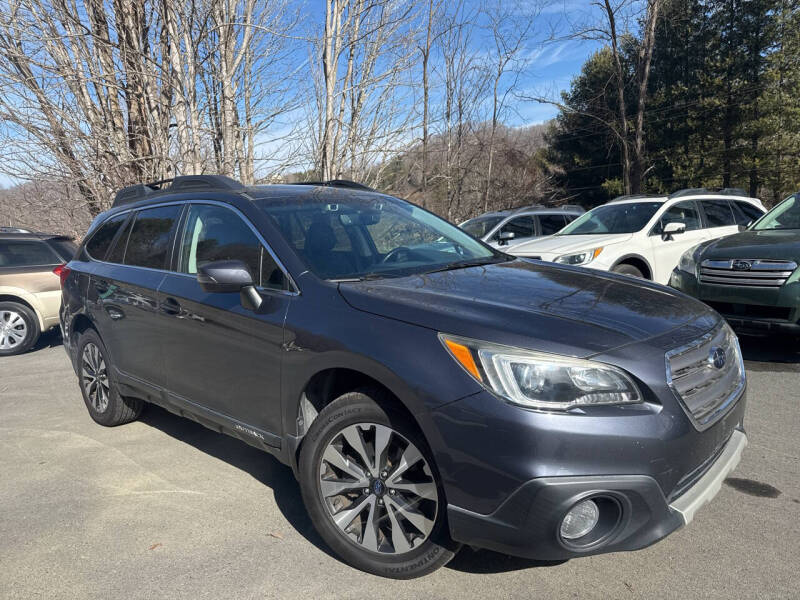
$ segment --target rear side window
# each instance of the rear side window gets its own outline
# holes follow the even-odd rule
[[[86,244],[85,248],[90,257],[96,260],[105,260],[106,255],[115,236],[126,219],[128,215],[124,214],[112,217],[99,227],[99,229],[94,233]]]
[[[23,267],[46,266],[57,265],[63,262],[57,254],[48,246],[44,242],[36,240],[0,240],[0,268],[5,267]]]
[[[542,235],[550,235],[555,233],[564,227],[567,223],[566,217],[564,215],[556,214],[550,215],[539,215],[539,219]]]
[[[117,240],[109,252],[106,257],[106,262],[119,264],[123,263],[126,248],[130,232],[134,219],[132,218],[126,222],[117,238]]]
[[[735,225],[735,219],[729,201],[725,200],[701,200],[702,205],[707,219],[709,228],[724,226],[730,226]]]
[[[182,207],[177,205],[138,210],[129,238],[123,264],[157,269],[165,269],[173,230],[178,219]]]

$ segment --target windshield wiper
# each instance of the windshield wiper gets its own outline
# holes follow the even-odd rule
[[[424,274],[428,274],[455,270],[477,266],[491,264],[505,260],[500,257],[493,256],[487,258],[459,261],[452,263],[430,270],[424,272]]]
[[[330,279],[331,282],[338,283],[358,282],[365,281],[369,281],[381,279],[388,277],[385,273],[371,272],[356,277],[334,278]]]

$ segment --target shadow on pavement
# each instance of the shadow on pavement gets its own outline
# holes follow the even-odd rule
[[[744,359],[748,361],[747,368],[759,371],[768,371],[772,370],[781,371],[787,370],[785,364],[800,364],[800,346],[794,338],[779,336],[749,336],[741,334],[739,339]]]
[[[60,329],[57,327],[46,332],[42,333],[40,337],[30,351],[33,352],[46,348],[52,348],[61,346],[63,344]]]
[[[245,472],[273,490],[276,503],[281,512],[290,524],[310,542],[331,556],[335,556],[327,547],[321,538],[316,532],[303,504],[299,486],[290,468],[284,465],[268,453],[252,447],[237,439],[224,434],[217,433],[189,419],[177,416],[155,405],[148,404],[138,421],[155,428],[172,437]]]
[[[299,486],[291,470],[269,454],[232,437],[214,432],[195,422],[173,414],[160,407],[148,404],[139,421],[247,473],[263,484],[272,488],[277,505],[284,517],[305,539],[330,556],[340,560],[326,545],[314,528],[303,504]],[[500,573],[537,567],[550,566],[561,563],[518,558],[484,550],[475,551],[465,546],[446,567],[461,572],[476,573]]]
[[[476,574],[489,574],[502,573],[526,569],[556,566],[562,564],[567,561],[543,561],[510,556],[487,550],[474,550],[466,546],[457,554],[451,562],[447,564],[446,568],[461,572]]]

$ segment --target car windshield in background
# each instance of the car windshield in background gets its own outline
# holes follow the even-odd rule
[[[633,233],[642,229],[650,220],[663,203],[659,202],[638,202],[634,203],[609,204],[597,207],[581,216],[555,235],[577,235]]]
[[[765,215],[752,226],[752,230],[777,230],[800,229],[800,202],[797,194],[788,198],[778,205]]]
[[[488,216],[486,217],[476,217],[465,222],[459,227],[475,238],[482,238],[490,232],[502,219],[502,217],[496,216]]]
[[[332,202],[330,198],[273,199],[257,201],[258,207],[273,218],[283,236],[313,272],[325,279],[358,279],[376,277],[392,277],[503,261],[509,258],[486,247],[453,225],[409,203],[388,197],[361,196],[354,194]]]

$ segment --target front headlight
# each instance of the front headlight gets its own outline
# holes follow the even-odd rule
[[[563,411],[579,406],[640,403],[643,397],[630,377],[622,370],[604,363],[533,351],[447,335],[439,334],[441,340],[452,356],[469,374],[489,390],[515,404],[532,408]]]
[[[557,263],[578,266],[588,264],[598,256],[602,251],[604,247],[600,247],[578,253],[559,256],[553,261]]]
[[[702,251],[711,241],[707,241],[693,247],[684,252],[680,258],[677,269],[683,271],[694,276],[697,276],[697,262]]]

